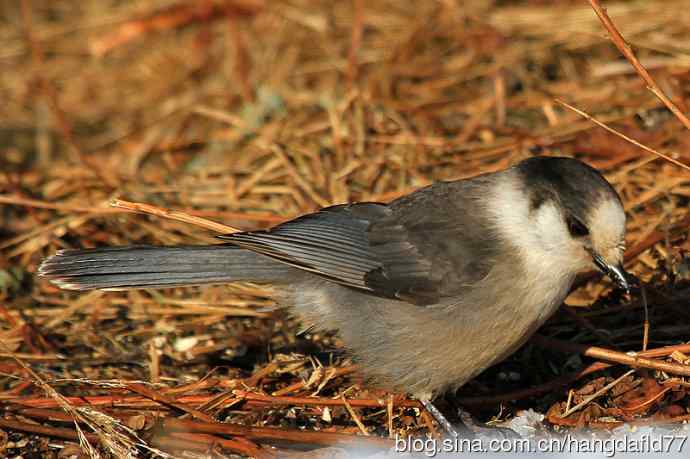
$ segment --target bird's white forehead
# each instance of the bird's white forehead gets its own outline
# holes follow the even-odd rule
[[[626,217],[624,210],[619,201],[612,197],[602,199],[593,207],[588,224],[592,231],[593,244],[604,249],[610,249],[624,242]]]

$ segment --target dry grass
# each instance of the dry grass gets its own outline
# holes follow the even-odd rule
[[[243,229],[262,228],[332,203],[366,200],[386,201],[435,180],[460,178],[505,167],[530,155],[575,155],[602,170],[624,198],[629,219],[627,268],[645,280],[648,296],[649,350],[680,344],[688,337],[690,172],[625,141],[555,102],[559,99],[677,162],[690,165],[690,132],[662,104],[608,39],[601,23],[586,1],[452,2],[226,0],[187,2],[40,2],[27,0],[0,5],[0,296],[0,343],[2,455],[68,456],[74,441],[91,442],[90,455],[120,456],[145,444],[178,454],[182,449],[212,455],[230,452],[261,457],[287,453],[295,444],[326,445],[348,441],[366,431],[369,444],[394,433],[423,434],[435,429],[413,401],[376,391],[360,383],[335,334],[313,333],[294,337],[300,326],[282,312],[271,312],[265,291],[254,285],[75,295],[33,278],[38,262],[59,248],[138,243],[210,243],[215,233],[180,221],[137,215],[107,205],[114,197],[173,209]],[[663,370],[639,370],[611,386],[630,366],[609,366],[535,340],[507,361],[465,386],[456,397],[482,419],[509,417],[525,407],[548,413],[549,425],[607,427],[621,421],[688,419],[688,381]],[[658,86],[683,113],[690,113],[690,12],[685,1],[607,2],[610,15]],[[588,280],[566,300],[569,305],[541,330],[541,335],[621,351],[642,349],[644,309],[640,298],[624,299],[597,278]],[[687,370],[688,348],[673,346],[649,357]],[[610,386],[593,404],[587,398]],[[576,406],[566,419],[557,414]]]

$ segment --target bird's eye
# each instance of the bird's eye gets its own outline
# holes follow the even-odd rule
[[[589,231],[585,225],[581,221],[574,217],[570,216],[567,219],[568,229],[572,237],[583,237],[589,235]]]

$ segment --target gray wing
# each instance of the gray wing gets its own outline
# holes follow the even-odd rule
[[[477,236],[484,228],[471,229],[464,215],[468,209],[461,209],[451,202],[446,192],[437,193],[450,184],[443,183],[423,189],[389,205],[377,203],[362,203],[332,206],[263,231],[236,233],[220,237],[236,245],[260,253],[341,284],[379,296],[397,299],[419,305],[436,304],[441,298],[454,294],[483,277],[488,271],[491,257],[487,257],[477,240]]]

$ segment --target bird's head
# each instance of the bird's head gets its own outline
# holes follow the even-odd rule
[[[625,243],[625,227],[626,217],[619,195],[606,179],[595,169],[580,161],[570,158],[536,157],[521,162],[517,167],[530,199],[530,211],[534,216],[536,233],[541,233],[545,240],[558,241],[553,246],[558,248],[575,269],[579,271],[596,268],[603,272],[620,288],[629,291],[628,276],[622,266]]]

